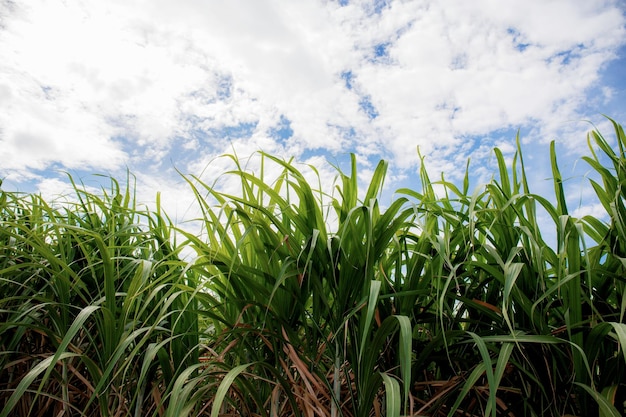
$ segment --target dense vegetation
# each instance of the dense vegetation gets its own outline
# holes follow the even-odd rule
[[[469,190],[468,176],[459,186],[443,180],[432,183],[422,165],[420,188],[398,190],[389,206],[382,207],[378,199],[386,172],[386,162],[378,164],[367,190],[359,192],[354,157],[349,174],[339,171],[335,190],[322,190],[291,163],[263,154],[263,170],[253,176],[232,157],[241,186],[239,195],[227,195],[193,177],[185,177],[202,211],[202,234],[175,228],[158,203],[153,210],[137,207],[132,185],[122,187],[113,179],[110,188],[95,196],[76,184],[73,202],[53,204],[36,195],[0,192],[0,416],[316,416],[566,416],[623,416],[626,397],[626,205],[626,135],[616,122],[614,147],[595,130],[589,134],[590,156],[584,158],[596,175],[591,184],[608,215],[602,218],[570,216],[553,145],[551,156],[555,195],[548,198],[530,193],[520,151],[508,167],[500,150],[495,150],[499,171],[491,182],[475,193]],[[557,245],[546,244],[537,220],[540,212],[550,218]],[[264,177],[270,166],[281,173],[267,182]],[[194,250],[195,257],[183,256],[181,252]]]

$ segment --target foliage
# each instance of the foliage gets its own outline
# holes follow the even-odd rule
[[[198,199],[203,234],[175,227],[157,203],[155,210],[137,208],[130,176],[124,189],[112,178],[110,188],[95,196],[74,182],[74,200],[50,205],[39,196],[0,192],[0,416],[23,415],[179,416],[183,415],[340,416],[534,416],[553,415],[618,416],[624,414],[626,358],[626,272],[626,135],[615,121],[616,147],[594,130],[589,135],[590,156],[583,158],[598,175],[590,182],[609,218],[571,217],[553,143],[550,153],[555,194],[550,198],[530,193],[520,146],[510,166],[495,148],[499,170],[491,182],[474,192],[469,191],[469,163],[463,184],[430,180],[422,160],[419,188],[400,189],[386,208],[379,201],[388,165],[381,160],[366,190],[358,189],[356,161],[353,155],[349,174],[338,169],[336,188],[327,191],[307,180],[318,171],[260,153],[261,169],[255,176],[230,155],[235,168],[227,174],[240,180],[240,193],[229,195],[191,175],[184,177]],[[557,239],[556,245],[545,244],[546,226],[537,220],[546,213]],[[189,262],[180,253],[191,249],[197,256]]]

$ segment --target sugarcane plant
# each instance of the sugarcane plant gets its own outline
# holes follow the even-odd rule
[[[381,160],[365,187],[359,179],[357,158],[352,154],[347,172],[337,167],[334,186],[325,188],[316,167],[258,152],[255,172],[236,155],[224,155],[232,168],[218,179],[180,174],[196,197],[197,219],[175,225],[162,209],[159,195],[151,208],[138,205],[131,174],[122,185],[115,178],[97,194],[69,178],[74,193],[50,202],[38,195],[0,190],[0,417],[57,415],[72,416],[315,416],[615,416],[624,415],[626,397],[626,294],[626,136],[621,125],[611,119],[616,137],[608,141],[595,129],[588,134],[589,154],[582,159],[592,170],[589,183],[606,214],[576,218],[570,210],[554,142],[549,149],[554,195],[540,196],[530,190],[519,138],[511,163],[495,148],[496,172],[486,185],[471,185],[469,160],[463,180],[457,185],[444,176],[432,181],[422,154],[416,185],[391,192],[384,186],[388,164]]]

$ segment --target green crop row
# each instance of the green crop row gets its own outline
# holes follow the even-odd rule
[[[494,149],[499,169],[492,181],[477,191],[469,192],[469,171],[461,184],[430,180],[422,162],[419,187],[397,190],[391,203],[383,208],[379,200],[388,165],[381,160],[366,190],[359,190],[354,156],[348,173],[337,170],[336,188],[328,191],[307,179],[316,168],[297,169],[296,164],[263,153],[261,173],[247,172],[232,155],[233,175],[242,186],[231,196],[192,176],[183,177],[197,197],[202,234],[175,227],[157,202],[155,209],[138,208],[130,178],[124,187],[112,178],[110,188],[96,196],[75,183],[72,202],[52,205],[37,195],[0,191],[0,417],[17,416],[356,416],[619,416],[625,414],[626,376],[626,134],[616,122],[614,147],[595,130],[589,134],[589,156],[583,159],[597,175],[591,184],[607,216],[574,218],[569,214],[554,146],[550,150],[555,195],[541,197],[530,192],[520,149],[508,166],[500,150]],[[538,212],[546,213],[557,245],[547,245]],[[266,181],[267,172],[280,172]],[[194,252],[193,261],[181,253]]]

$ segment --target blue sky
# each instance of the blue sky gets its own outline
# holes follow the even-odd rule
[[[416,185],[419,147],[433,178],[442,172],[453,181],[461,179],[469,157],[474,185],[489,180],[495,171],[492,148],[498,145],[509,158],[513,155],[516,131],[520,130],[533,191],[550,196],[548,142],[556,140],[572,206],[579,215],[599,210],[584,184],[586,170],[579,158],[586,153],[586,133],[594,122],[610,138],[611,130],[602,113],[626,123],[626,5],[618,1],[523,0],[380,1],[158,0],[151,1],[125,0],[31,0],[22,2],[0,1],[0,175],[5,190],[35,191],[52,197],[67,191],[66,170],[89,185],[98,186],[97,173],[124,179],[127,168],[136,176],[141,199],[149,204],[160,190],[166,210],[178,221],[189,215],[193,199],[176,170],[200,176],[210,182],[227,170],[225,152],[247,157],[259,150],[317,166],[325,184],[331,184],[335,173],[328,162],[345,164],[351,151],[358,155],[363,182],[381,157],[390,162],[387,190]]]

